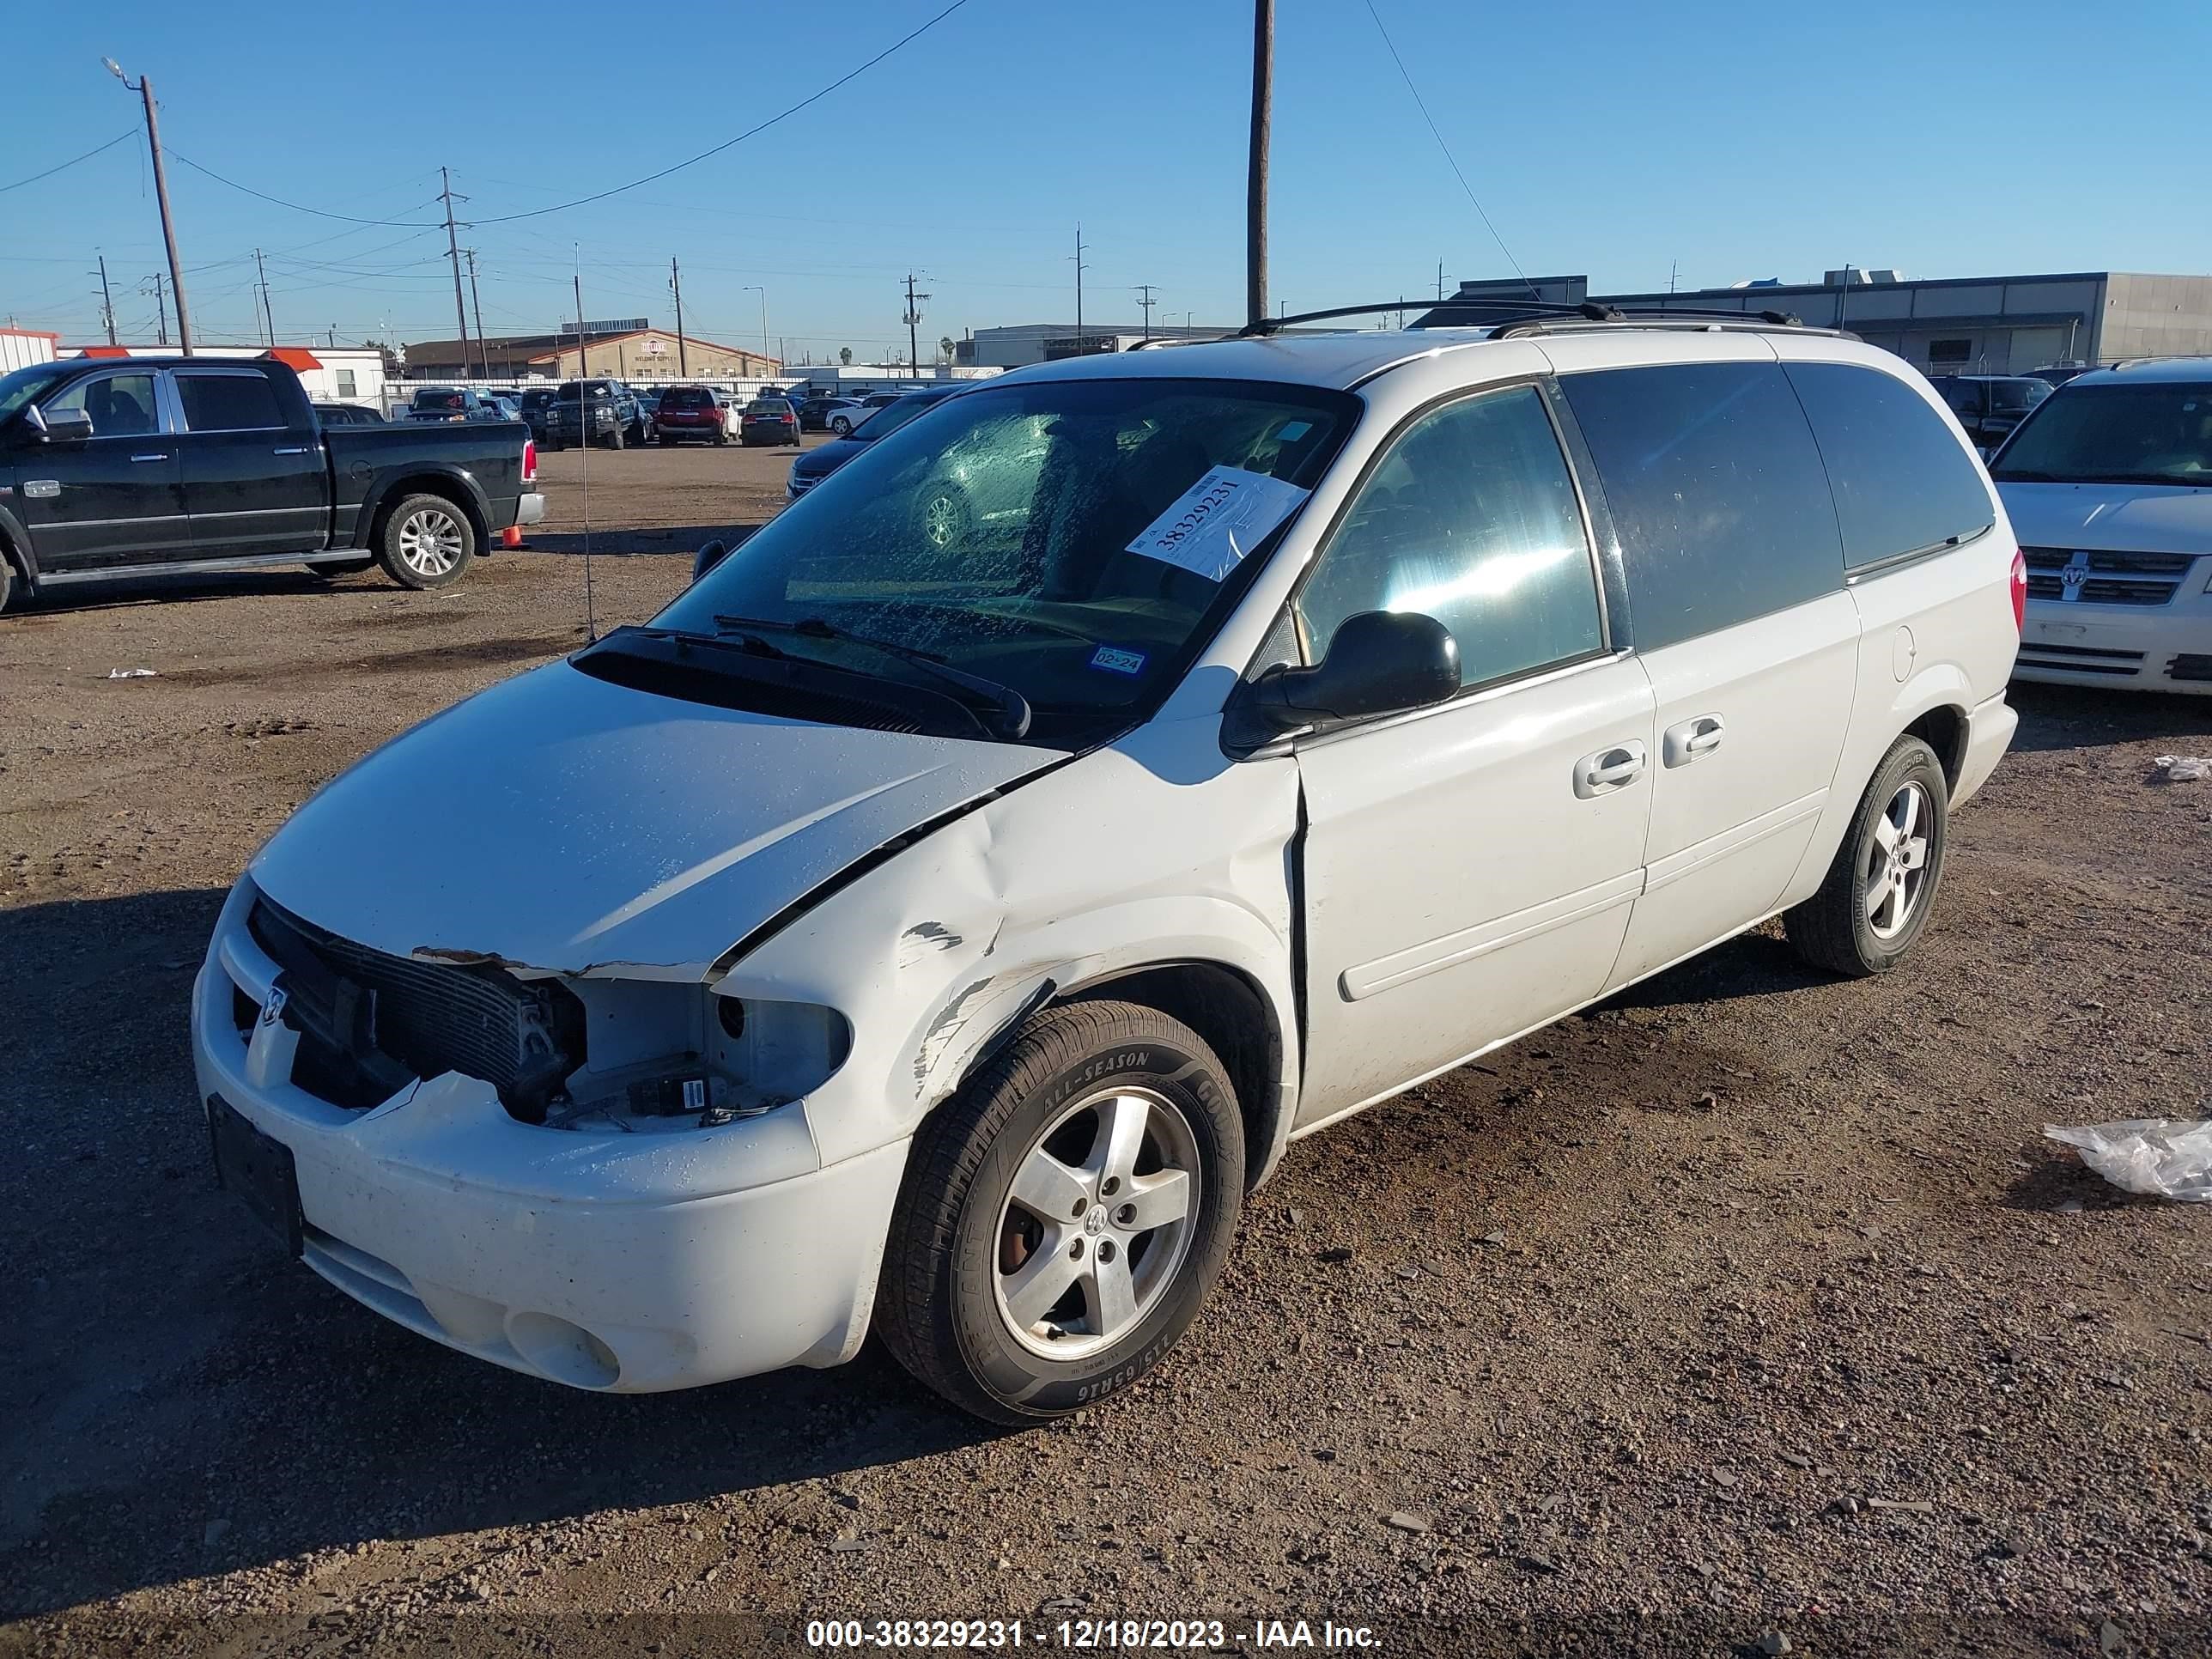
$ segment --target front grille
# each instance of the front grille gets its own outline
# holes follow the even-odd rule
[[[2145,653],[2138,651],[2120,651],[2023,641],[2018,650],[2019,665],[2077,673],[2131,678],[2140,672]]]
[[[2028,593],[2031,598],[2093,604],[2153,606],[2164,605],[2172,599],[2195,560],[2192,555],[2025,546],[2021,550],[2029,570]],[[2074,580],[2070,590],[2066,578],[2070,573]]]
[[[546,1101],[586,1057],[581,1004],[565,988],[524,981],[489,963],[447,964],[389,956],[331,935],[260,896],[249,913],[248,928],[257,943],[284,972],[279,982],[287,994],[286,1023],[301,1033],[294,1081],[340,1106],[364,1107],[382,1103],[409,1077],[428,1079],[456,1071],[492,1084],[510,1111],[532,1121],[542,1118]]]
[[[2179,653],[2170,660],[2166,671],[2168,678],[2177,681],[2198,682],[2212,682],[2212,654],[2197,653]]]

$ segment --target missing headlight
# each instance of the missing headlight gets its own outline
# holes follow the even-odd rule
[[[550,1127],[623,1133],[660,1133],[708,1127],[761,1115],[800,1099],[836,1073],[850,1051],[851,1029],[841,1013],[818,1005],[721,997],[704,987],[632,981],[572,981],[585,1006],[589,1032],[590,1064],[568,1078],[566,1096],[554,1103],[544,1120]]]

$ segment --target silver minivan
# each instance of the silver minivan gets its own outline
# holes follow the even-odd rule
[[[257,854],[223,909],[193,1000],[198,1076],[222,1177],[312,1269],[391,1319],[490,1362],[592,1390],[656,1391],[851,1358],[872,1327],[915,1376],[974,1413],[1017,1425],[1068,1412],[1129,1386],[1169,1353],[1221,1271],[1243,1203],[1290,1143],[1778,915],[1805,957],[1842,975],[1882,972],[1911,950],[1937,902],[1948,814],[1991,774],[2016,724],[2005,702],[2025,583],[2007,518],[1957,423],[1901,361],[1837,334],[1748,322],[1635,321],[1533,308],[1471,326],[1251,338],[1040,365],[950,396],[799,499],[659,614],[445,711],[327,785]],[[946,538],[926,522],[957,467],[989,496]]]

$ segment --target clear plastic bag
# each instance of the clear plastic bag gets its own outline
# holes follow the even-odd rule
[[[2212,1201],[2212,1121],[2154,1119],[2124,1121],[2074,1127],[2045,1125],[2045,1137],[2075,1148],[2082,1162],[2112,1184],[2130,1192],[2191,1201]]]
[[[2154,758],[2154,764],[2160,769],[2163,780],[2168,782],[2199,781],[2212,778],[2212,760],[2201,757],[2164,755]]]

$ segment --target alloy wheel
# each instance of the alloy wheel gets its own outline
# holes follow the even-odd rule
[[[1029,1351],[1054,1360],[1075,1360],[1123,1339],[1150,1315],[1173,1283],[1195,1237],[1200,1181],[1197,1139],[1180,1109],[1151,1091],[1123,1086],[1081,1099],[1055,1116],[1021,1158],[1000,1217],[994,1279],[997,1305],[1008,1331]]]
[[[1914,917],[1925,889],[1930,847],[1928,830],[1934,811],[1923,786],[1909,781],[1896,792],[1875,824],[1864,854],[1865,914],[1875,937],[1886,940],[1896,938]]]
[[[433,578],[449,574],[459,562],[465,544],[465,532],[455,515],[442,509],[425,507],[415,510],[401,523],[398,539],[400,561],[421,576]]]

